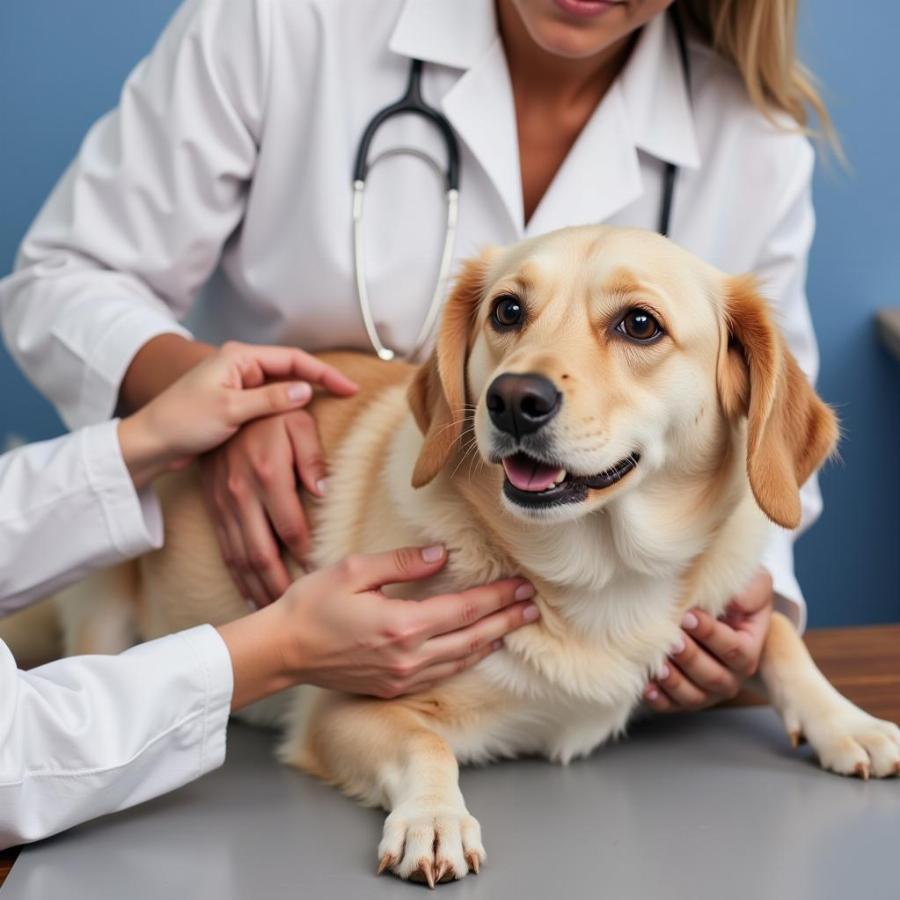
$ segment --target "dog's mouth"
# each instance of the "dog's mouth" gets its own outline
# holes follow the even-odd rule
[[[558,465],[550,464],[522,452],[518,452],[500,460],[505,475],[503,489],[508,499],[521,506],[532,507],[545,507],[564,503],[579,502],[587,498],[589,489],[602,490],[617,483],[636,467],[640,459],[640,453],[634,452],[611,467],[597,474],[586,476],[573,475]]]

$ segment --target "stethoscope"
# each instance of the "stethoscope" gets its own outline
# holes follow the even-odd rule
[[[459,143],[451,124],[441,112],[424,101],[421,91],[422,59],[412,59],[405,92],[397,101],[381,109],[366,126],[357,149],[353,175],[353,254],[356,290],[361,315],[368,338],[379,358],[390,362],[398,355],[382,343],[373,319],[366,281],[363,230],[363,213],[366,178],[371,168],[378,162],[388,157],[407,154],[417,157],[432,167],[445,184],[446,220],[445,235],[438,275],[430,303],[409,359],[415,360],[428,342],[435,325],[442,303],[445,284],[452,261],[457,227],[459,195]],[[440,166],[428,155],[417,148],[401,147],[386,150],[369,162],[368,155],[371,143],[378,128],[389,119],[402,114],[416,114],[433,123],[441,135],[447,152],[446,171],[442,172]],[[657,231],[664,236],[668,236],[675,183],[678,171],[676,164],[666,161],[664,172]],[[674,6],[669,9],[674,27],[685,86],[690,94],[690,68],[683,26]]]

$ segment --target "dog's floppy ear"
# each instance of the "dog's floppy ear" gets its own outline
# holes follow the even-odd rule
[[[786,346],[784,339],[774,323],[766,301],[759,295],[754,278],[744,276],[726,280],[724,303],[725,326],[717,373],[718,388],[723,410],[730,418],[747,415],[747,471],[752,491],[759,506],[772,521],[786,528],[796,528],[801,518],[799,488],[835,449],[839,431],[835,414],[817,395]]]
[[[412,476],[412,486],[418,488],[428,484],[447,462],[461,434],[465,411],[465,367],[470,335],[485,285],[487,268],[492,252],[486,251],[480,256],[466,262],[445,305],[435,348],[428,360],[421,366],[408,390],[408,401],[416,421],[425,439]]]

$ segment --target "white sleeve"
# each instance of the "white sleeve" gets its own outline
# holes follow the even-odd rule
[[[796,360],[811,382],[815,384],[819,363],[818,350],[805,291],[808,255],[814,232],[815,222],[811,193],[814,153],[808,141],[798,138],[795,143],[796,157],[785,183],[779,191],[780,205],[775,211],[775,221],[754,271],[758,278],[764,295],[770,299],[777,321]],[[822,500],[817,478],[814,474],[801,488],[801,524],[792,532],[772,525],[762,562],[773,577],[776,607],[790,618],[801,632],[807,619],[805,600],[794,573],[793,541],[818,518],[822,510]]]
[[[112,416],[121,380],[136,352],[152,338],[167,331],[190,336],[177,322],[187,314],[199,290],[217,264],[223,245],[243,218],[246,189],[254,171],[262,123],[269,4],[260,0],[188,0],[178,11],[150,56],[138,65],[125,84],[118,108],[100,120],[89,132],[78,155],[45,204],[21,245],[13,274],[0,284],[0,321],[10,353],[34,384],[53,402],[71,429]]]
[[[0,456],[0,615],[7,614],[82,578],[90,570],[110,566],[161,546],[164,535],[159,503],[152,489],[137,493],[122,458],[117,433],[118,420],[112,420],[51,441],[26,446]]]
[[[119,656],[90,656],[66,658],[27,672],[18,670],[9,649],[0,641],[0,849],[52,835],[86,820],[132,806],[174,789],[219,766],[224,761],[227,723],[233,686],[230,656],[216,629],[205,625],[135,647]]]

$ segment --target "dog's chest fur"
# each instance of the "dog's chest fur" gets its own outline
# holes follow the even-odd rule
[[[534,752],[562,762],[587,753],[625,728],[650,674],[659,667],[679,633],[678,589],[685,565],[680,558],[647,560],[645,572],[626,566],[613,534],[616,525],[603,515],[589,527],[555,529],[537,546],[523,548],[529,571],[539,590],[542,621],[506,636],[504,650],[487,658],[473,675],[479,681],[472,690],[496,690],[507,699],[491,717],[491,724],[472,735],[448,736],[460,759],[480,760],[486,756]],[[469,559],[485,554],[484,540],[470,549]],[[478,583],[480,579],[468,571],[466,582]]]
[[[679,619],[689,603],[720,614],[730,594],[744,584],[756,564],[761,523],[752,503],[737,503],[725,526],[715,522],[714,510],[684,516],[690,498],[655,502],[652,490],[621,500],[613,509],[581,521],[548,528],[527,525],[496,509],[497,487],[478,487],[465,462],[423,489],[412,490],[408,477],[422,441],[399,391],[389,391],[366,413],[341,448],[333,470],[329,500],[317,525],[320,564],[332,563],[348,553],[377,551],[401,544],[446,543],[452,554],[446,570],[428,584],[398,589],[395,594],[422,597],[446,590],[458,590],[512,575],[524,574],[536,584],[542,620],[506,636],[506,647],[445,687],[442,720],[435,723],[462,761],[537,752],[562,762],[585,753],[625,728],[649,676],[660,666],[679,634]],[[380,444],[388,464],[378,478],[366,478],[363,464]],[[742,534],[742,541],[726,540],[735,528]],[[482,699],[473,713],[472,697]]]

